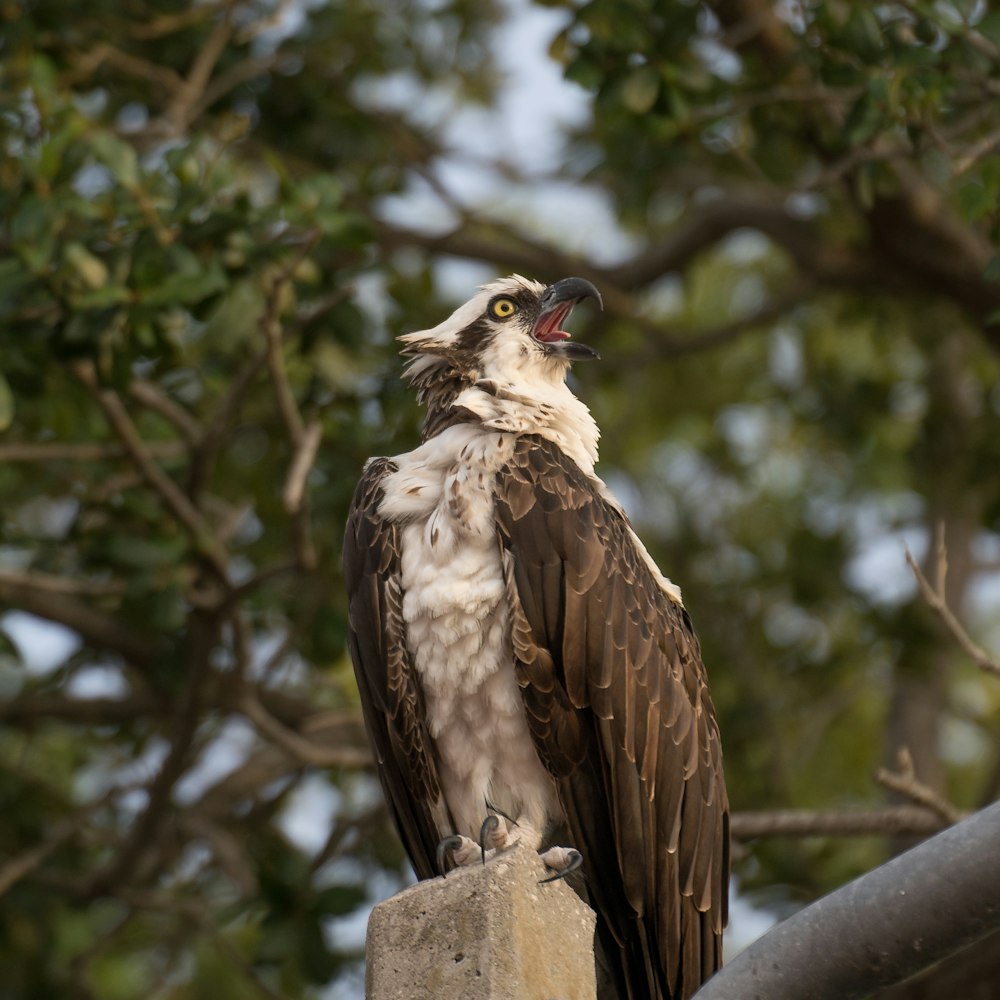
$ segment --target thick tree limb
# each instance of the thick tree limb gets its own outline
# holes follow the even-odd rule
[[[903,980],[939,960],[970,945],[1000,927],[1000,866],[996,862],[997,845],[1000,841],[1000,806],[999,802],[939,834],[809,906],[771,930],[725,966],[696,994],[697,1000],[853,1000]]]
[[[114,444],[47,442],[12,442],[0,444],[0,462],[37,462],[62,461],[93,462],[128,457],[128,453],[124,447]],[[175,458],[185,455],[185,446],[180,442],[148,442],[147,448],[151,456],[158,458]]]
[[[126,590],[123,581],[105,581],[82,578],[73,578],[32,570],[21,571],[11,570],[0,570],[0,583],[45,593],[62,594],[90,597],[102,597],[119,596]]]
[[[160,704],[150,697],[134,694],[126,698],[87,698],[75,699],[58,695],[39,694],[0,701],[0,721],[6,725],[27,728],[46,722],[57,721],[88,726],[101,726],[129,722],[139,718],[165,712],[169,707],[165,704]]]
[[[739,811],[731,816],[731,832],[733,839],[742,841],[764,837],[815,837],[890,836],[904,834],[928,835],[939,831],[947,824],[934,810],[919,806],[902,805],[862,810],[812,810],[802,809]]]
[[[76,632],[88,646],[115,651],[133,664],[147,663],[155,653],[155,646],[144,637],[135,633],[114,617],[78,600],[70,595],[53,592],[50,588],[36,586],[22,579],[16,579],[17,574],[1,574],[0,579],[0,604],[35,615],[46,620],[58,623]]]

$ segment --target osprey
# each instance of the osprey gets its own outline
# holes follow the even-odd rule
[[[597,351],[571,339],[562,324],[579,300],[601,297],[591,282],[571,277],[546,286],[516,275],[487,285],[439,326],[403,336],[407,378],[428,410],[420,447],[396,457],[370,459],[352,501],[344,552],[351,648],[366,724],[391,813],[418,878],[432,877],[444,859],[463,865],[518,841],[530,844],[561,877],[583,862],[571,880],[597,913],[595,949],[600,1000],[687,999],[720,964],[729,868],[728,810],[719,734],[697,641],[677,587],[661,574],[615,498],[595,472],[599,431],[589,411],[564,382],[572,361],[597,357]]]

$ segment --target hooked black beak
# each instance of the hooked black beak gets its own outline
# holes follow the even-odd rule
[[[569,277],[558,281],[548,286],[542,294],[539,303],[542,312],[544,313],[552,309],[555,305],[568,302],[573,307],[585,298],[591,298],[595,299],[599,307],[603,309],[603,303],[599,290],[590,281],[577,277]]]
[[[564,322],[577,304],[585,298],[593,298],[602,309],[603,305],[599,291],[590,281],[577,277],[569,277],[549,285],[542,294],[539,301],[539,313],[533,332],[536,341],[540,343],[547,352],[571,361],[576,360],[600,359],[599,353],[587,345],[570,340],[570,335],[561,328]]]

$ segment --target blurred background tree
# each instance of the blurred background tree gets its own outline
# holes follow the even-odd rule
[[[345,645],[339,551],[345,508],[365,457],[402,451],[416,440],[419,412],[401,385],[392,335],[436,323],[482,279],[516,270],[546,281],[577,273],[598,283],[607,307],[584,334],[606,359],[573,375],[604,431],[602,468],[666,573],[683,586],[711,668],[735,809],[870,810],[887,795],[872,775],[906,746],[920,787],[966,810],[1000,795],[999,683],[978,669],[914,595],[903,543],[933,568],[932,528],[943,522],[948,544],[947,600],[983,644],[996,649],[1000,523],[998,356],[1000,348],[1000,15],[978,2],[595,2],[530,8],[526,3],[224,0],[129,3],[0,2],[0,740],[0,964],[4,997],[357,997],[364,913],[408,877],[370,772]],[[745,836],[736,869],[743,895],[777,916],[881,861],[901,840],[835,837],[817,821],[809,838]],[[997,942],[893,996],[973,997],[1000,977]],[[926,809],[919,822],[882,826],[884,834],[930,830],[944,821]]]

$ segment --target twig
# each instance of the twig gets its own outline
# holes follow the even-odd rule
[[[324,746],[311,741],[285,726],[269,713],[251,691],[246,691],[238,701],[238,708],[257,728],[267,738],[304,764],[321,767],[344,768],[369,768],[372,762],[370,753],[356,748]]]
[[[171,792],[185,770],[202,716],[202,693],[208,681],[215,674],[210,668],[211,653],[218,640],[218,622],[194,613],[189,616],[190,646],[186,685],[174,706],[170,748],[157,773],[147,787],[148,797],[145,808],[136,818],[129,833],[107,865],[96,873],[89,883],[88,892],[91,897],[105,894],[113,887],[123,884],[130,878],[143,854],[154,845],[163,826],[163,817],[170,804]]]
[[[157,39],[184,29],[205,19],[211,15],[214,7],[219,5],[214,3],[203,2],[177,13],[160,15],[145,23],[129,25],[127,29],[130,36],[137,39],[146,40]]]
[[[908,798],[914,802],[931,810],[947,824],[953,824],[959,822],[965,814],[928,786],[918,780],[915,774],[911,755],[907,747],[900,747],[897,756],[898,772],[893,772],[885,768],[879,768],[875,777],[879,784]]]
[[[217,22],[193,62],[187,75],[164,116],[171,124],[176,134],[182,134],[195,118],[197,105],[210,81],[212,72],[230,40],[234,31],[231,14],[234,4],[227,1]]]
[[[634,354],[624,355],[616,360],[616,364],[631,366],[638,362],[651,362],[659,359],[683,356],[720,347],[754,329],[774,322],[802,303],[814,291],[815,283],[805,278],[794,281],[784,290],[747,315],[708,329],[687,331],[672,329],[668,337],[663,331],[670,323],[634,316],[631,321],[649,333],[651,338],[647,348],[638,357]]]
[[[181,435],[189,445],[194,445],[201,439],[202,431],[199,422],[182,407],[167,396],[160,387],[144,379],[134,379],[128,386],[129,395],[138,402],[157,413],[169,422]]]
[[[322,435],[322,425],[318,419],[312,419],[306,426],[298,443],[288,474],[283,492],[283,500],[286,511],[291,514],[297,514],[302,506],[304,490],[307,477],[315,461]]]
[[[79,819],[75,817],[58,824],[50,830],[42,843],[11,858],[0,866],[0,898],[4,895],[14,884],[40,867],[51,854],[74,835],[79,828]]]
[[[266,358],[280,416],[289,434],[292,444],[296,447],[300,444],[304,431],[303,421],[289,381],[283,355],[284,339],[279,317],[284,291],[289,284],[296,269],[314,247],[319,238],[319,232],[314,230],[307,234],[295,256],[274,276],[268,291],[266,307],[261,317],[261,326],[265,334],[267,351]]]
[[[210,477],[213,464],[227,432],[238,413],[245,397],[257,376],[267,365],[268,353],[265,349],[248,361],[232,379],[228,391],[205,428],[197,447],[192,461],[188,488],[191,495],[197,497],[203,490]]]
[[[264,1000],[284,1000],[283,996],[273,990],[260,979],[232,942],[209,915],[203,902],[192,898],[187,898],[165,890],[122,887],[113,894],[133,909],[167,912],[183,918],[189,925],[193,925],[210,938],[220,952],[224,953],[234,967]]]
[[[207,842],[214,854],[221,868],[238,888],[244,898],[250,898],[259,891],[259,885],[253,865],[247,856],[243,840],[233,832],[214,820],[187,809],[178,819],[178,825],[183,834],[194,839],[201,839]]]
[[[267,340],[268,357],[267,362],[279,413],[294,447],[298,446],[304,432],[304,426],[288,377],[283,356],[283,341],[280,323],[269,305],[262,319],[262,324]],[[275,290],[272,294],[276,298],[279,292]],[[275,289],[279,288],[279,283],[275,281]]]
[[[314,230],[303,240],[298,252],[275,277],[269,290],[266,308],[260,320],[267,342],[267,363],[278,410],[293,448],[293,457],[283,494],[285,508],[292,516],[293,541],[298,562],[304,569],[314,569],[318,561],[311,537],[308,501],[305,497],[305,482],[318,450],[322,429],[319,421],[314,419],[306,426],[299,410],[285,366],[284,355],[284,337],[279,318],[282,294],[289,284],[296,268],[316,244],[320,234]]]
[[[113,390],[99,386],[93,362],[81,361],[74,364],[72,370],[101,408],[108,423],[119,438],[148,485],[160,496],[167,508],[189,533],[197,549],[206,559],[217,577],[228,586],[227,557],[213,536],[210,528],[200,512],[177,485],[153,460],[145,443],[139,435],[119,396]]]
[[[191,121],[197,120],[206,110],[236,87],[265,73],[275,64],[277,57],[275,53],[248,58],[224,71],[209,82],[200,98],[196,101],[191,110]]]
[[[118,49],[106,42],[102,42],[77,59],[68,82],[78,82],[86,79],[106,63],[130,76],[148,81],[167,93],[175,93],[184,86],[184,79],[172,69],[129,54]]]
[[[972,640],[947,603],[945,595],[945,582],[947,571],[947,555],[943,524],[939,524],[936,533],[936,585],[932,587],[908,548],[905,551],[906,561],[914,575],[922,597],[927,604],[941,620],[949,632],[981,670],[1000,676],[1000,662]]]

